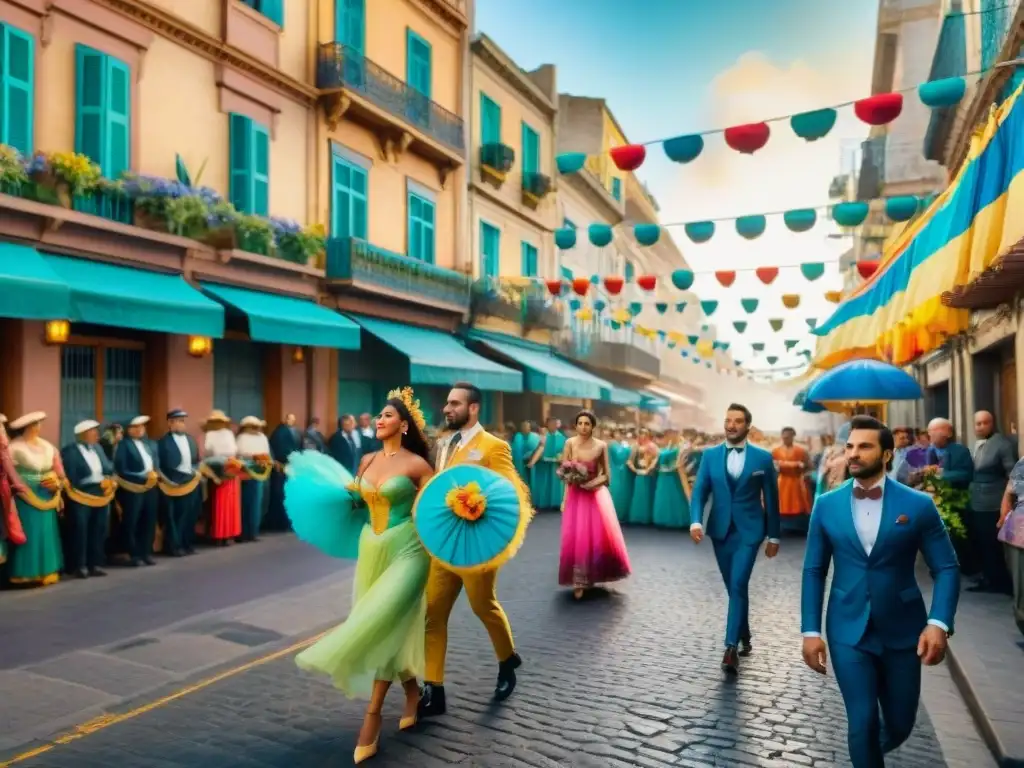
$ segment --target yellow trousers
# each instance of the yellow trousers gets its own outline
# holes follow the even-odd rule
[[[514,644],[511,628],[507,617],[497,598],[496,592],[497,570],[487,571],[464,577],[446,569],[436,561],[432,559],[426,588],[427,602],[425,649],[426,660],[425,681],[440,685],[444,683],[445,661],[447,646],[449,616],[464,585],[471,609],[484,625],[490,637],[498,661],[504,661],[514,654]]]

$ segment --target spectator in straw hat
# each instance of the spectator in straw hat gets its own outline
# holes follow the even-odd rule
[[[210,502],[208,534],[211,540],[221,546],[226,546],[229,542],[241,536],[241,501],[239,476],[242,466],[238,459],[238,448],[229,417],[222,410],[214,410],[204,423],[207,464],[217,477],[208,486]]]
[[[240,431],[236,439],[238,455],[245,466],[245,473],[242,478],[241,491],[242,530],[241,541],[257,541],[263,517],[264,501],[271,464],[269,441],[263,431],[266,422],[252,415],[243,418],[240,423]]]

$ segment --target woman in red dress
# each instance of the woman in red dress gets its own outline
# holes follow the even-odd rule
[[[235,436],[230,427],[231,421],[223,411],[214,410],[204,424],[205,436],[205,463],[210,472],[208,476],[209,516],[208,537],[219,546],[226,546],[228,542],[241,536],[241,499],[239,473],[241,466],[237,456],[237,448]]]

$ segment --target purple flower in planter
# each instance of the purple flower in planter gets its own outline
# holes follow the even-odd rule
[[[274,231],[275,237],[280,237],[283,235],[296,235],[302,232],[302,227],[297,221],[276,217],[269,217],[269,223]]]
[[[26,173],[30,175],[38,173],[47,173],[50,169],[50,165],[47,157],[43,154],[37,153],[27,160],[23,160]]]

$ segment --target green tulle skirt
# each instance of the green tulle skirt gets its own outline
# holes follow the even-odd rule
[[[377,536],[367,524],[361,534],[355,577],[353,606],[345,622],[296,657],[299,668],[329,675],[335,686],[350,698],[367,698],[376,679],[398,682],[411,678],[421,679],[424,672],[425,590],[429,568],[429,557],[420,543],[410,519]]]

